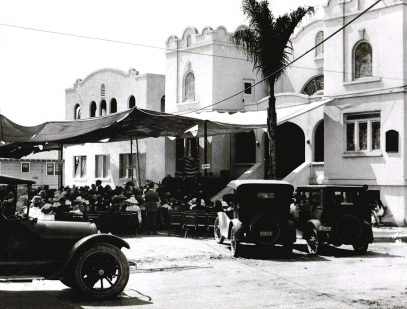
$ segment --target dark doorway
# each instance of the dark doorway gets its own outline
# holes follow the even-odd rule
[[[276,169],[277,179],[282,179],[305,161],[305,136],[302,130],[298,125],[288,122],[278,126],[276,132],[276,155],[277,165]]]
[[[315,139],[314,144],[315,142],[314,151],[314,161],[317,162],[324,162],[324,121],[321,121],[317,126],[315,133]]]

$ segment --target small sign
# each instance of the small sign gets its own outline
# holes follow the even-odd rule
[[[202,164],[202,169],[210,169],[210,164],[209,163],[207,164]]]

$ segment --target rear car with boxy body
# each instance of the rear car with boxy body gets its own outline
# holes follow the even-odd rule
[[[282,245],[287,252],[291,252],[293,244],[296,240],[294,224],[290,219],[290,204],[292,200],[293,186],[289,183],[284,181],[268,180],[233,180],[227,186],[234,190],[229,212],[218,212],[214,228],[215,238],[219,244],[226,238],[231,240],[231,249],[233,256],[239,256],[242,242],[266,246]]]

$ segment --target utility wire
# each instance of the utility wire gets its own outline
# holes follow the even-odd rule
[[[270,74],[251,86],[235,94],[228,97],[217,102],[195,110],[196,111],[191,111],[179,114],[177,115],[182,115],[203,110],[208,108],[219,104],[232,98],[261,83],[282,70],[283,70],[290,66],[318,47],[348,26],[349,25],[359,18],[376,5],[383,0],[377,0],[376,2],[371,5],[358,15],[347,23],[334,32],[326,38],[308,50],[285,66]]]

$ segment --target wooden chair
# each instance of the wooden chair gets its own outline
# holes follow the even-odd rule
[[[171,232],[172,228],[178,228],[179,232],[179,234],[180,236],[183,230],[183,213],[179,211],[171,211],[169,212],[168,221],[168,235],[171,235]]]
[[[183,224],[184,238],[186,238],[191,230],[193,230],[194,234],[194,238],[197,238],[197,216],[196,212],[192,211],[184,211],[183,214]]]
[[[207,214],[207,227],[206,225],[207,231],[207,237],[209,237],[209,235],[211,232],[212,231],[213,233],[215,223],[216,217],[217,219],[217,214],[215,213],[211,213]],[[212,232],[212,236],[213,234]]]

